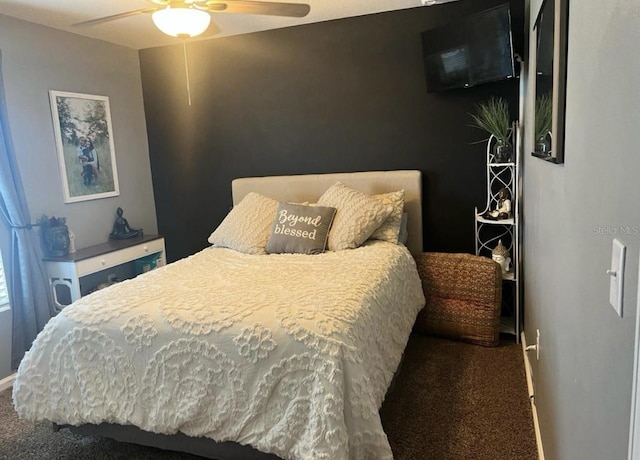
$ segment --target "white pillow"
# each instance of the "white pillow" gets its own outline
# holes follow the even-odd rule
[[[241,252],[249,254],[266,254],[266,247],[272,228],[278,205],[278,201],[251,191],[246,195],[240,203],[233,208],[208,239],[209,243],[219,247],[229,248]]]
[[[336,208],[336,212],[328,239],[328,250],[335,251],[356,248],[369,238],[374,231],[384,222],[393,210],[393,206],[381,204],[377,199],[337,182],[324,193],[318,201],[317,205]]]
[[[393,210],[384,222],[369,238],[390,242],[398,245],[404,204],[404,190],[398,190],[400,191],[374,195],[372,196],[384,205],[393,206]]]

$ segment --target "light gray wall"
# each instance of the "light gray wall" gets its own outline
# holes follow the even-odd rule
[[[640,3],[626,0],[581,0],[570,2],[566,124],[566,163],[560,167],[526,155],[524,165],[525,326],[528,344],[535,342],[535,329],[541,330],[541,357],[533,366],[537,405],[546,459],[626,459],[629,426],[640,234],[620,234],[621,226],[640,226],[640,80],[638,43],[640,39]],[[623,318],[618,317],[608,302],[609,277],[605,273],[610,263],[612,239],[617,236],[627,247],[627,259]],[[528,89],[526,150],[532,149],[533,88]],[[541,0],[531,0],[531,22],[535,19]]]
[[[32,219],[36,220],[42,214],[64,216],[76,235],[76,247],[81,248],[106,241],[112,228],[116,207],[122,207],[130,224],[144,229],[145,233],[158,233],[151,176],[138,54],[135,50],[64,32],[0,15],[0,47],[3,57],[3,74],[13,141]],[[120,190],[120,196],[69,204],[64,203],[62,184],[58,167],[48,90],[56,90],[109,96]],[[0,354],[7,354],[7,334],[0,334]],[[0,378],[7,371],[0,368]]]

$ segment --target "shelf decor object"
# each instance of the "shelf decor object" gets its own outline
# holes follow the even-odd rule
[[[511,142],[511,133],[512,127],[509,118],[509,111],[508,102],[502,98],[491,97],[488,101],[476,105],[476,114],[470,114],[473,120],[473,126],[487,132],[496,141],[492,144],[492,160],[497,163],[511,162],[513,149]]]
[[[550,94],[544,94],[537,97],[535,104],[535,144],[534,148],[535,156],[543,158],[551,155],[552,141],[552,99]]]
[[[509,250],[503,245],[501,240],[499,240],[497,245],[492,251],[492,259],[500,265],[501,271],[503,275],[507,275],[510,271],[511,265],[511,258]]]
[[[66,218],[62,217],[57,218],[54,216],[50,217],[43,215],[38,219],[37,224],[40,228],[41,236],[44,250],[47,255],[53,257],[59,257],[68,255],[70,248],[70,236],[68,227],[66,224]]]
[[[521,126],[516,121],[510,128],[510,140],[515,146],[513,161],[499,162],[494,152],[497,139],[492,135],[487,142],[486,151],[487,185],[487,201],[483,210],[475,209],[475,255],[491,258],[496,255],[496,247],[500,246],[498,251],[502,257],[510,256],[510,265],[507,271],[503,273],[502,312],[501,331],[515,335],[519,343],[522,318],[520,295],[520,172],[519,170],[522,147]],[[503,264],[505,269],[509,264]]]

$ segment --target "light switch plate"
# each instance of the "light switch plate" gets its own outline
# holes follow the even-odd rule
[[[624,272],[626,248],[617,238],[613,240],[612,250],[611,267],[608,273],[610,276],[610,285],[609,302],[619,316],[622,317],[623,297],[623,290]]]

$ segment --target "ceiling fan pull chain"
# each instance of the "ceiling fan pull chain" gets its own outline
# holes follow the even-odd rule
[[[187,56],[186,43],[186,39],[184,39],[183,42],[183,48],[184,60],[186,76],[186,85],[187,87],[188,103],[190,107],[192,105],[191,100],[190,80],[189,76],[189,72]]]

